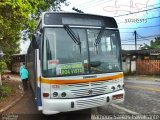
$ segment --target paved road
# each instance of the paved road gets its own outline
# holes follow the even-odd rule
[[[91,115],[93,110],[89,109],[78,111],[65,113],[55,114],[57,115],[52,115],[46,116],[48,115],[43,115],[41,112],[37,111],[36,104],[36,102],[35,102],[33,93],[31,89],[29,89],[29,90],[19,102],[14,106],[8,110],[4,112],[2,116],[2,120],[10,120],[7,118],[17,118],[14,120],[17,120],[18,117],[18,120],[89,120],[91,119]]]
[[[124,103],[125,104],[117,104],[119,105],[126,108],[136,112],[138,113],[145,114],[160,114],[160,82],[151,81],[147,81],[143,80],[143,81],[131,79],[130,80],[126,80],[125,83],[126,84],[125,87],[126,97]]]
[[[126,85],[125,87],[126,93],[125,100],[124,104],[118,104],[118,108],[117,105],[107,106],[100,107],[96,109],[90,109],[73,112],[66,113],[62,113],[55,115],[45,116],[47,115],[42,115],[40,111],[39,113],[36,108],[36,103],[35,105],[34,97],[31,90],[26,94],[20,102],[7,111],[3,113],[5,118],[6,113],[7,114],[11,114],[18,115],[19,120],[23,119],[24,120],[72,120],[91,120],[91,116],[97,114],[101,115],[114,114],[130,114],[134,113],[149,114],[159,114],[160,112],[160,82],[148,81],[140,80],[132,78],[124,80]]]

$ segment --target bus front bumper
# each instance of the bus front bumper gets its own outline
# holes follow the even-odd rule
[[[43,99],[42,102],[42,107],[43,105],[42,110],[43,114],[56,114],[61,112],[74,111],[78,110],[91,108],[96,107],[102,106],[114,103],[119,103],[124,101],[124,98],[125,94],[124,90],[119,90],[121,91],[117,91],[112,93],[96,96],[92,97],[81,98],[69,99]]]

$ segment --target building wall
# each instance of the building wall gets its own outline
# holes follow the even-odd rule
[[[124,62],[122,62],[122,66],[123,72],[127,74],[130,73],[135,73],[136,71],[136,61],[134,60],[135,61],[130,61],[130,58],[126,58]]]
[[[138,60],[136,64],[137,64],[137,67],[136,74],[143,75],[159,75],[160,73],[160,60]]]

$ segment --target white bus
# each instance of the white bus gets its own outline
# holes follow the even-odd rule
[[[27,66],[29,70],[29,78],[31,85],[36,97],[38,110],[41,110],[43,114],[55,114],[61,112],[74,111],[84,109],[97,107],[107,105],[113,103],[124,102],[124,94],[125,94],[123,86],[124,86],[121,59],[121,49],[120,36],[118,28],[116,22],[114,18],[110,17],[88,14],[76,13],[54,12],[43,12],[41,19],[35,33],[32,37],[32,41],[28,50],[27,57]]]

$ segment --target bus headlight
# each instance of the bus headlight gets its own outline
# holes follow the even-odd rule
[[[66,93],[64,92],[62,93],[61,94],[62,97],[66,97]]]
[[[58,95],[57,91],[56,93],[55,91],[53,94],[53,97],[57,97]]]
[[[118,89],[122,88],[121,87],[121,85],[117,85]]]
[[[123,83],[122,87],[124,90],[125,85]]]
[[[111,87],[112,91],[115,91],[115,87],[113,86]]]

